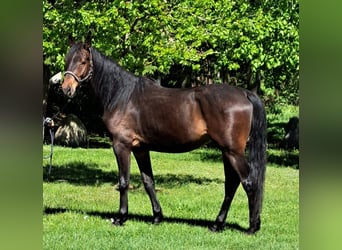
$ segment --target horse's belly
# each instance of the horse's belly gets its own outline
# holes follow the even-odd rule
[[[187,152],[195,149],[201,146],[210,141],[210,137],[206,134],[205,134],[193,140],[168,140],[166,137],[164,141],[162,137],[160,137],[158,141],[154,141],[144,145],[150,150],[160,152],[178,153]]]

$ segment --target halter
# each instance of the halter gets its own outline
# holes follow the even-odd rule
[[[92,57],[91,48],[89,48],[90,62],[90,68],[87,75],[82,79],[79,78],[76,74],[71,71],[66,71],[64,72],[64,76],[68,74],[73,76],[79,84],[80,83],[81,83],[89,79],[91,79],[93,72],[93,62]]]

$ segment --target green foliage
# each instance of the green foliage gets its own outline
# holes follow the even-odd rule
[[[245,87],[249,87],[251,79],[255,79],[257,75],[262,76],[262,85],[264,89],[271,89],[277,93],[266,94],[266,98],[272,104],[278,101],[271,97],[278,94],[289,103],[298,103],[299,39],[298,31],[299,21],[299,5],[298,0],[286,1],[248,1],[244,0],[232,1],[200,0],[169,1],[159,0],[127,1],[118,0],[110,1],[79,1],[63,0],[51,1],[43,0],[43,43],[44,63],[50,66],[52,72],[63,70],[63,58],[68,46],[67,37],[71,34],[79,40],[86,36],[88,30],[92,30],[94,45],[101,51],[110,57],[118,60],[120,64],[135,73],[157,77],[168,75],[174,66],[178,66],[185,70],[193,80],[200,77],[213,79],[217,82],[229,82],[232,77],[237,80],[237,84]]]
[[[150,202],[142,184],[137,165],[132,158],[131,177],[132,189],[129,190],[129,206],[131,217],[122,228],[112,226],[110,220],[117,211],[119,204],[119,192],[114,189],[117,179],[118,171],[111,149],[76,149],[55,147],[54,164],[50,178],[47,177],[48,161],[43,162],[44,169],[43,196],[43,249],[223,249],[299,249],[299,170],[282,167],[269,162],[267,167],[261,229],[255,236],[248,236],[237,229],[236,224],[245,229],[248,225],[248,204],[245,192],[239,187],[228,214],[227,225],[234,225],[221,233],[210,233],[204,222],[213,222],[220,208],[224,193],[223,166],[219,156],[219,151],[202,149],[182,154],[171,154],[151,153],[158,197],[162,206],[166,220],[161,225],[155,226],[150,223],[152,214]],[[43,154],[48,155],[50,147],[44,145]],[[208,155],[217,155],[209,158]]]
[[[68,49],[68,35],[72,35],[78,40],[83,40],[90,29],[92,33],[94,46],[132,72],[164,80],[164,85],[190,86],[192,84],[205,84],[210,79],[219,83],[226,82],[243,87],[250,88],[259,81],[260,93],[267,108],[268,120],[271,125],[269,131],[271,142],[280,141],[283,136],[283,126],[272,126],[288,120],[277,121],[288,105],[296,105],[298,110],[299,98],[298,94],[299,88],[299,0],[283,1],[255,1],[177,0],[167,1],[161,0],[125,1],[121,0],[107,1],[85,1],[59,0],[53,1],[43,0],[43,45],[44,63],[49,66],[51,73],[64,70],[64,56]],[[86,101],[74,100],[80,104],[75,106],[86,109],[90,112],[91,97],[84,94]],[[93,120],[86,122],[82,114],[76,113],[87,124],[96,124]],[[53,102],[64,98],[50,98]],[[53,95],[59,95],[54,90]],[[176,79],[171,78],[175,75]]]

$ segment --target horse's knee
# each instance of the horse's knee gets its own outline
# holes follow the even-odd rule
[[[121,191],[123,191],[128,190],[129,186],[129,181],[127,180],[119,180],[118,186],[118,190]]]

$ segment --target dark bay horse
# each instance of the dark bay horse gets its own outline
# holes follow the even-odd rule
[[[119,213],[112,224],[121,225],[128,219],[128,191],[130,176],[130,154],[133,153],[138,164],[144,186],[152,204],[154,223],[160,223],[163,219],[162,210],[156,195],[149,151],[168,152],[186,152],[197,148],[210,140],[215,141],[222,153],[225,177],[225,195],[221,208],[214,224],[209,228],[213,231],[223,231],[228,211],[238,186],[241,183],[248,197],[249,211],[249,226],[248,233],[253,233],[260,229],[261,222],[260,218],[266,162],[266,116],[264,107],[259,97],[247,90],[225,84],[217,84],[187,89],[172,89],[161,87],[150,79],[133,75],[102,54],[88,42],[82,43],[72,43],[71,47],[65,58],[66,68],[62,89],[67,96],[74,97],[78,85],[89,81],[102,103],[104,108],[103,120],[111,134],[113,141],[113,149],[118,164],[120,200]],[[245,157],[245,150],[248,142],[249,161]]]

